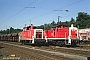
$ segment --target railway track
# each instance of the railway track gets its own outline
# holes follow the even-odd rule
[[[32,46],[26,45],[25,46],[19,46],[21,48],[23,47],[23,48],[31,49],[32,50],[32,49],[35,50],[34,53],[31,53],[34,54],[36,50],[36,53],[37,53],[38,50],[40,53],[46,52],[44,53],[44,55],[42,55],[42,58],[43,56],[45,57],[47,57],[47,53],[48,53],[48,55],[51,57],[53,56],[59,56],[59,57],[56,58],[60,58],[62,57],[68,60],[68,59],[76,59],[77,60],[77,59],[84,59],[84,60],[87,59],[88,56],[90,56],[89,53],[90,53],[90,51],[82,51],[82,50],[80,51],[80,50],[75,50],[75,48],[74,49],[71,49],[71,48],[70,49],[69,48],[66,48],[64,47],[64,48],[58,47],[57,49],[55,46],[49,46],[49,47],[46,47],[46,46],[41,46],[41,47],[36,46],[32,48]],[[20,43],[15,43],[15,42],[13,43],[13,42],[9,42],[10,44],[9,45],[14,45],[14,46],[22,45]],[[59,60],[55,58],[50,59],[53,60],[54,59]],[[5,43],[8,44],[8,43]],[[60,56],[62,56],[60,57]],[[48,57],[48,58],[50,58]],[[29,52],[28,52],[29,53]],[[35,54],[36,55],[36,54]],[[41,55],[41,54],[40,54]],[[45,54],[46,54],[46,55]],[[45,55],[45,56],[44,56]],[[51,56],[50,55],[51,55]]]
[[[89,57],[90,57],[90,51],[83,50],[77,49],[73,48],[75,49],[71,48],[61,48],[57,47],[59,48],[52,47],[46,48],[48,47],[43,47],[40,49],[45,49],[51,51],[60,52],[69,54],[82,56]]]
[[[53,46],[39,46],[29,45],[25,45],[25,46],[38,48],[44,47],[49,48],[47,47],[52,48],[57,48],[68,49],[75,50],[86,51],[90,51],[90,46],[87,46],[90,45],[90,44],[87,44],[85,45],[79,45],[75,47],[65,47]],[[21,43],[17,42],[11,42],[3,41],[6,43],[14,44],[19,45],[23,45]]]
[[[9,55],[13,53],[14,55],[15,53],[17,57],[20,57],[20,60],[70,60],[70,58],[62,57],[64,56],[54,55],[53,53],[53,55],[50,53],[45,52],[41,51],[35,50],[34,49],[23,46],[16,45],[14,44],[9,44],[7,43],[2,45],[6,48],[4,49],[3,47],[2,51],[7,54]]]
[[[81,46],[79,47],[63,47],[55,46],[57,47],[53,46],[47,46],[49,47],[45,46],[33,46],[33,49],[34,48],[46,50],[58,52],[61,52],[71,54],[83,56],[87,57],[90,56],[90,46],[86,46],[86,45],[82,47]],[[31,48],[32,48],[32,46],[28,45],[24,45]],[[21,43],[16,43],[19,44]],[[13,43],[12,41],[11,43]]]

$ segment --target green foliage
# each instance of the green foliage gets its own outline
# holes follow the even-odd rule
[[[72,17],[71,19],[69,27],[72,23],[75,27],[76,24],[74,23],[76,23],[74,19]]]
[[[77,17],[76,18],[76,25],[80,26],[78,27],[81,28],[90,28],[90,15],[88,15],[88,14],[83,12],[79,12]]]
[[[15,29],[11,27],[9,27],[11,28],[6,30],[2,30],[1,29],[0,34],[8,34],[13,33],[17,33],[23,31],[20,29]]]
[[[54,20],[53,22],[52,20],[52,23],[46,24],[39,26],[36,27],[39,28],[46,30],[53,28],[51,27],[57,25]]]

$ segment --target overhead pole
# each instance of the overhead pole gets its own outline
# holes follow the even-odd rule
[[[58,26],[60,23],[59,24],[60,21],[60,17],[62,16],[58,16]]]
[[[56,11],[63,11],[70,12],[68,10],[53,10]],[[58,26],[60,23],[59,22],[61,21],[59,21],[61,16],[58,16]]]
[[[30,21],[30,26],[31,24],[31,19]]]
[[[27,8],[36,8],[34,7],[24,7]],[[30,26],[31,24],[31,20],[29,20],[30,22]]]
[[[45,29],[45,23],[44,25],[44,31]]]

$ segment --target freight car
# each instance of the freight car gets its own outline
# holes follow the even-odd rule
[[[90,43],[90,28],[86,28],[88,29],[79,29],[79,32],[81,43],[83,42],[84,43]]]
[[[12,41],[16,42],[20,41],[19,37],[20,39],[20,33],[14,33],[10,34],[0,35],[0,40],[5,41]]]
[[[0,35],[0,40],[5,41],[7,40],[7,34],[3,34],[5,35]]]
[[[64,25],[60,25],[52,27],[52,29],[48,30],[38,29],[34,26],[32,24],[29,26],[24,28],[21,34],[22,36],[20,40],[22,43],[27,44],[25,43],[32,44],[48,44],[61,45],[59,46],[66,45],[77,45],[75,44],[79,43],[80,39],[79,41],[78,33],[78,29],[75,27],[73,27],[73,24],[71,27],[67,27]]]

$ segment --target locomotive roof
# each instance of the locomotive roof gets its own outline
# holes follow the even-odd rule
[[[22,29],[28,28],[32,27],[30,26],[32,25],[25,27]],[[34,26],[33,25],[33,29],[36,29],[38,27]]]
[[[35,26],[33,26],[33,28],[38,28]],[[27,26],[27,28],[31,27],[32,26]]]

